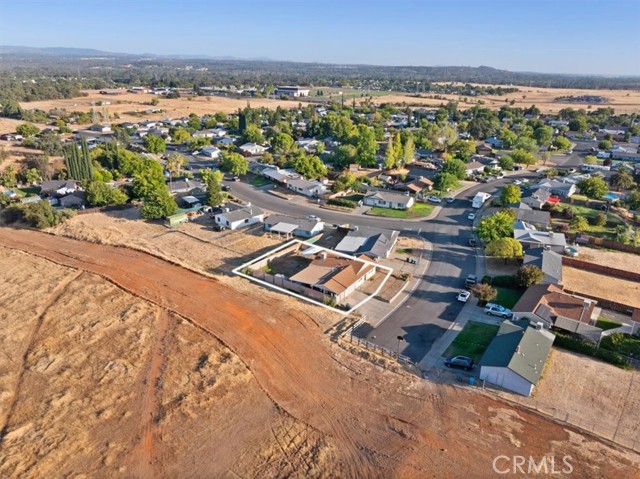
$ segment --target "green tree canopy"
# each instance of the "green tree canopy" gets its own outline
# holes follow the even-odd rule
[[[584,232],[589,226],[589,224],[587,220],[584,216],[575,216],[571,222],[571,228],[575,230],[577,232]]]
[[[445,161],[442,168],[442,172],[451,174],[460,180],[461,180],[467,177],[466,165],[463,161],[455,158]]]
[[[633,177],[628,171],[618,170],[611,178],[611,186],[615,188],[618,191],[624,190],[632,188],[635,184]]]
[[[597,164],[598,160],[596,156],[592,155],[588,155],[583,159],[583,163],[589,165],[593,165]]]
[[[166,143],[164,139],[160,137],[153,135],[146,135],[143,140],[143,143],[148,152],[156,154],[162,153],[166,151]]]
[[[571,149],[572,144],[571,143],[568,139],[563,136],[557,136],[553,141],[553,146],[559,149],[560,150],[567,150]]]
[[[393,142],[393,138],[391,135],[388,140],[385,152],[385,169],[392,169],[396,167],[397,163],[397,159],[395,155],[395,150]]]
[[[535,156],[531,152],[521,149],[517,149],[512,152],[511,157],[515,163],[521,164],[529,166],[536,164],[537,160]]]
[[[353,139],[353,143],[357,152],[357,163],[365,167],[372,167],[376,165],[376,155],[378,147],[373,130],[366,125],[360,124],[357,128],[357,133]]]
[[[597,176],[594,176],[580,181],[577,185],[581,193],[591,198],[595,198],[599,199],[606,194],[608,190],[608,186],[606,182],[601,178]]]
[[[261,130],[257,125],[249,124],[244,131],[242,138],[242,143],[248,143],[263,144],[265,141],[263,134]]]
[[[501,200],[503,205],[507,205],[519,203],[521,199],[521,191],[519,187],[515,185],[510,184],[504,186],[501,192]]]
[[[477,236],[486,242],[489,242],[501,238],[510,237],[513,235],[515,220],[515,212],[512,210],[502,210],[481,219],[477,229]]]
[[[273,149],[274,153],[287,155],[297,148],[294,140],[289,134],[285,133],[277,133],[271,140],[271,145]]]
[[[245,175],[248,171],[248,161],[241,155],[237,153],[226,152],[222,154],[222,159],[220,168],[225,171],[235,176],[241,176]]]
[[[29,123],[25,123],[17,126],[16,129],[17,134],[21,135],[26,138],[31,137],[37,135],[40,131],[40,129],[34,125]]]
[[[499,166],[503,169],[506,170],[513,170],[514,166],[514,162],[513,158],[509,155],[505,155],[501,157],[500,157],[498,161]]]
[[[490,256],[507,259],[512,258],[519,258],[523,256],[523,249],[521,243],[515,239],[510,237],[501,237],[503,238],[498,238],[491,241],[486,245],[485,253]]]
[[[119,189],[111,187],[101,181],[92,181],[85,189],[87,203],[91,206],[100,207],[110,205],[118,205],[126,203],[128,199],[127,193]]]
[[[176,128],[171,134],[172,141],[175,143],[181,144],[187,142],[191,137],[191,135],[187,129],[181,128]]]
[[[434,188],[440,191],[445,192],[449,190],[457,187],[458,183],[458,178],[454,175],[450,173],[442,172],[438,172],[434,177]]]
[[[533,285],[539,284],[544,280],[545,274],[540,268],[534,265],[528,265],[520,267],[516,272],[515,277],[516,284],[522,287],[527,288]]]
[[[148,219],[158,219],[167,217],[176,213],[178,209],[176,202],[164,184],[162,188],[158,188],[151,190],[145,198],[141,211],[142,217]]]
[[[308,155],[302,152],[300,152],[291,159],[291,165],[294,169],[297,172],[307,179],[311,180],[321,178],[327,175],[327,170],[320,158],[314,155]]]
[[[551,143],[553,135],[553,128],[546,126],[540,126],[534,130],[533,134],[533,138],[537,141],[538,145],[543,146],[549,146]]]

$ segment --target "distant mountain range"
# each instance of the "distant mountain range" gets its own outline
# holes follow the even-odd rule
[[[130,58],[135,59],[148,58],[171,59],[187,60],[194,59],[232,61],[275,61],[271,59],[261,57],[251,58],[242,58],[230,56],[190,55],[163,55],[148,53],[140,54],[136,54],[116,52],[109,52],[95,49],[81,48],[57,47],[32,47],[22,46],[0,45],[0,55],[6,54],[13,55],[44,56],[74,58],[113,58],[121,59]]]

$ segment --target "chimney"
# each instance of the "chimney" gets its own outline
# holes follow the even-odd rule
[[[543,328],[543,323],[539,321],[537,323],[536,321],[535,328],[536,330],[541,331]]]
[[[521,349],[519,345],[516,347],[516,354],[520,354]]]

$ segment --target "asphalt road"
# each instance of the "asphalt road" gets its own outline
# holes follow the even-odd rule
[[[431,261],[420,283],[412,295],[378,327],[363,326],[356,331],[357,335],[394,351],[398,348],[398,336],[405,338],[400,344],[400,352],[415,361],[422,359],[434,343],[450,326],[464,305],[454,299],[464,285],[464,278],[469,274],[475,274],[476,260],[475,250],[466,243],[472,234],[471,223],[466,216],[471,210],[471,199],[479,190],[494,194],[506,183],[516,178],[533,177],[531,173],[525,173],[487,184],[478,184],[459,194],[453,203],[444,203],[434,218],[424,221],[414,221],[380,218],[345,213],[322,209],[301,198],[301,202],[284,200],[268,193],[267,188],[256,188],[244,182],[228,182],[233,194],[244,200],[270,211],[298,217],[314,214],[320,216],[325,223],[345,224],[400,230],[404,235],[417,235],[419,230],[421,237],[432,243]]]

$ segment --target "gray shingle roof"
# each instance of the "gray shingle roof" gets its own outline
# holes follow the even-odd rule
[[[365,227],[361,227],[356,230],[350,231],[347,235],[335,248],[336,251],[354,255],[364,254],[368,256],[386,258],[393,247],[398,237],[399,232],[394,230],[385,230]]]
[[[371,191],[364,196],[367,198],[373,198],[382,200],[387,202],[394,203],[404,204],[405,205],[409,203],[411,197],[400,193],[388,191]]]
[[[481,366],[500,367],[506,367],[532,384],[536,384],[540,377],[555,337],[547,330],[537,330],[525,320],[513,321],[505,320],[482,357],[480,362]]]
[[[553,279],[558,283],[562,283],[562,256],[556,252],[542,248],[529,248],[526,252],[523,262],[523,266],[528,265],[534,265],[541,269],[545,274],[547,276]]]

